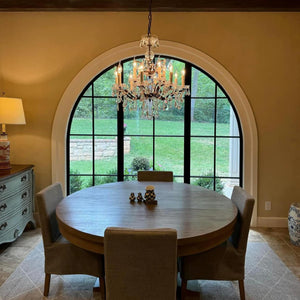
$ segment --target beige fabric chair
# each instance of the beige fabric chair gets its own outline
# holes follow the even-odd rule
[[[198,254],[180,258],[180,274],[182,281],[182,299],[190,292],[186,290],[187,280],[231,280],[239,280],[240,298],[245,300],[244,283],[244,267],[248,236],[250,224],[254,203],[253,197],[240,187],[235,186],[233,192],[231,199],[238,209],[238,219],[233,233],[229,240],[219,246],[205,252]]]
[[[176,298],[177,276],[177,230],[169,229],[135,230],[123,228],[116,228],[110,227],[105,230],[104,244],[106,283],[106,300],[113,300],[175,300]]]
[[[58,274],[62,275],[67,274],[85,274],[99,277],[100,281],[100,291],[104,300],[105,294],[104,271],[104,259],[103,255],[99,255],[80,248],[72,244],[62,237],[59,231],[55,210],[60,201],[63,199],[63,195],[61,186],[58,182],[48,187],[37,193],[37,205],[39,214],[43,240],[45,257],[45,276],[44,295],[48,297],[51,275],[52,274]]]
[[[138,171],[138,181],[154,181],[169,182],[173,182],[173,172],[169,171]]]

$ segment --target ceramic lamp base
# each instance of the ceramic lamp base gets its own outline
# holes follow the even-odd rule
[[[0,170],[6,170],[11,169],[10,160],[10,142],[7,140],[1,140],[0,138]]]

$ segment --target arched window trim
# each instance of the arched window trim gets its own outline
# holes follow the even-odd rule
[[[214,78],[224,88],[231,99],[235,107],[241,123],[243,138],[243,185],[257,200],[257,128],[252,110],[246,96],[236,80],[233,77],[224,67],[212,58],[198,50],[182,44],[168,41],[161,41],[161,45],[157,54],[171,56],[180,60],[186,60],[204,70]],[[66,184],[66,141],[67,127],[72,109],[82,91],[94,77],[111,65],[116,61],[134,56],[143,55],[142,51],[138,46],[138,42],[132,42],[112,49],[102,54],[89,63],[79,72],[71,82],[65,91],[58,106],[55,116],[52,129],[52,182],[60,181],[65,188]],[[255,206],[252,225],[255,225],[257,218],[257,209]]]

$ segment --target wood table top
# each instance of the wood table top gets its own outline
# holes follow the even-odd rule
[[[107,227],[125,227],[139,229],[164,228],[172,228],[177,230],[178,242],[178,256],[187,255],[198,253],[209,249],[225,241],[232,234],[237,215],[237,209],[230,199],[213,191],[189,184],[162,182],[120,182],[101,185],[85,189],[72,194],[61,201],[56,210],[57,218],[61,233],[71,242],[78,246],[97,253],[104,253],[104,232]],[[144,194],[146,185],[154,185],[158,205],[148,205],[136,202],[130,204],[129,197],[131,192]]]

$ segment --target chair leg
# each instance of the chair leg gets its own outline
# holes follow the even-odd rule
[[[187,280],[183,280],[182,278],[181,287],[181,300],[184,300],[185,298],[187,287]]]
[[[100,290],[101,298],[103,300],[107,299],[106,298],[106,290],[105,281],[104,277],[99,277]]]
[[[238,281],[239,283],[240,299],[243,300],[245,300],[245,295],[244,284],[244,280],[240,280]]]
[[[51,274],[45,273],[45,277],[44,290],[44,296],[47,297],[49,293],[49,289],[50,285]]]

